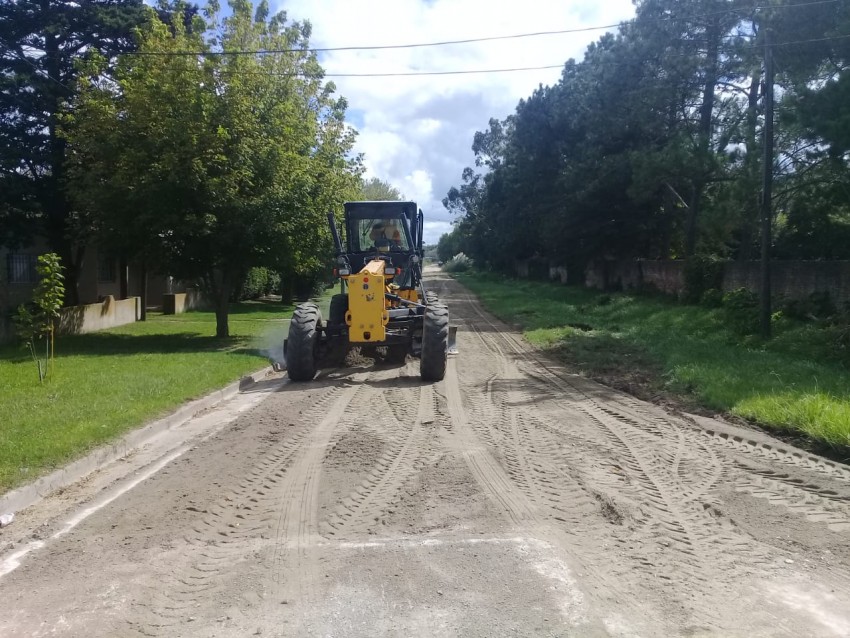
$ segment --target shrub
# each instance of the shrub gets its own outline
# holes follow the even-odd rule
[[[280,286],[280,275],[263,266],[250,269],[239,291],[235,296],[237,300],[255,299],[275,293]]]
[[[759,328],[759,296],[743,287],[724,294],[722,298],[723,307],[727,325],[735,332],[742,335],[754,334]]]
[[[722,291],[714,288],[703,291],[700,301],[700,305],[710,308],[720,308],[723,304],[723,295]]]
[[[785,316],[802,321],[817,321],[832,318],[839,314],[838,309],[832,300],[828,291],[815,291],[807,296],[805,299],[783,299],[778,305]]]
[[[443,270],[449,273],[458,272],[464,272],[470,270],[472,267],[472,260],[463,253],[461,252],[453,257],[442,266]]]
[[[709,290],[719,290],[722,286],[724,267],[724,262],[721,258],[711,255],[694,255],[687,260],[684,269],[684,300],[691,303],[696,303],[700,302],[704,293]]]

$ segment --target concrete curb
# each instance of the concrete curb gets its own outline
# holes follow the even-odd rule
[[[188,402],[169,415],[151,422],[125,435],[116,441],[97,448],[82,458],[39,479],[30,484],[20,487],[0,496],[0,514],[14,513],[29,507],[56,490],[69,486],[96,470],[106,465],[126,456],[155,436],[165,431],[178,428],[198,413],[233,397],[241,390],[252,385],[273,372],[272,366],[267,366],[201,398]]]

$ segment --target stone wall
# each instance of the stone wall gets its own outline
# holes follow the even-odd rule
[[[850,261],[785,261],[771,263],[771,291],[773,296],[781,296],[793,299],[805,298],[813,292],[828,292],[833,302],[839,306],[850,302]],[[755,292],[759,291],[761,274],[758,262],[730,262],[725,266],[723,286],[724,291],[746,288]]]
[[[771,263],[771,287],[773,296],[781,296],[791,299],[802,299],[814,292],[828,292],[832,300],[839,306],[850,301],[850,261],[776,261]],[[639,260],[597,262],[590,265],[586,272],[586,285],[591,288],[633,290],[652,288],[673,295],[680,295],[684,289],[684,261]],[[738,262],[729,261],[724,266],[723,291],[745,288],[757,293],[760,288],[761,266],[759,261]]]

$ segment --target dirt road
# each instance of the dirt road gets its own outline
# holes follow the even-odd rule
[[[24,512],[0,539],[0,636],[850,636],[850,470],[793,449],[762,434],[677,415],[569,374],[534,354],[515,332],[490,317],[458,284],[435,275],[431,284],[450,305],[461,354],[451,359],[445,382],[421,383],[416,360],[401,367],[363,366],[332,372],[304,385],[272,380],[253,389],[263,400],[187,449],[109,486],[106,499],[95,485],[112,481],[104,474]]]

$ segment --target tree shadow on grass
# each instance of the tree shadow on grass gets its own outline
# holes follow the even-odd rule
[[[246,339],[237,337],[222,338],[194,333],[131,335],[100,332],[63,338],[58,347],[57,356],[105,356],[147,354],[162,354],[218,352],[256,353],[246,346]]]
[[[288,304],[277,301],[259,300],[236,303],[229,306],[229,316],[240,315],[247,315],[261,313],[273,313],[290,314],[298,302]]]
[[[133,335],[100,332],[91,334],[63,336],[55,342],[57,360],[71,356],[101,357],[146,354],[212,353],[216,352],[240,355],[266,356],[263,349],[254,344],[254,337],[237,337],[221,338],[195,333]],[[22,345],[11,345],[0,348],[0,361],[19,363],[32,360],[29,351]],[[43,343],[39,348],[39,354],[43,355]]]

